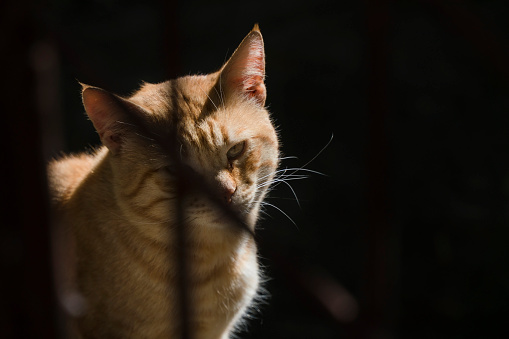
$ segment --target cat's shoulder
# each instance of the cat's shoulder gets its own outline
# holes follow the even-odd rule
[[[47,169],[50,193],[54,201],[58,203],[65,202],[71,196],[74,191],[80,184],[94,169],[100,161],[106,155],[107,150],[104,146],[91,152],[70,155],[66,155],[50,161]]]

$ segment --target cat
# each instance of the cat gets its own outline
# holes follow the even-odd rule
[[[263,199],[278,167],[279,140],[266,106],[264,43],[259,28],[256,24],[219,71],[207,75],[187,76],[156,84],[145,83],[130,97],[122,97],[92,86],[82,84],[82,97],[85,110],[100,137],[102,146],[90,153],[67,156],[49,163],[48,173],[57,227],[61,229],[66,267],[56,267],[64,275],[60,290],[83,301],[83,309],[73,322],[76,335],[83,338],[230,338],[256,296],[260,281],[256,246],[253,236]]]

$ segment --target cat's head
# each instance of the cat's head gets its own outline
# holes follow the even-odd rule
[[[265,107],[266,91],[264,82],[265,70],[265,60],[262,36],[257,25],[242,42],[232,56],[217,72],[206,75],[184,77],[157,84],[146,84],[129,98],[122,98],[96,87],[83,86],[84,106],[103,143],[108,149],[113,175],[121,192],[117,196],[123,201],[126,211],[146,207],[144,212],[160,219],[171,218],[174,211],[167,208],[173,198],[185,199],[186,217],[198,221],[224,223],[224,210],[230,211],[252,229],[258,217],[260,204],[272,179],[278,164],[278,141],[276,133]]]

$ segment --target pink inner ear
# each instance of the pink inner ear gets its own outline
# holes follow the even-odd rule
[[[266,89],[262,79],[258,80],[260,81],[254,81],[252,80],[244,82],[244,89],[248,95],[250,97],[254,97],[259,101],[262,103],[265,101],[266,93]]]
[[[232,82],[245,93],[248,97],[253,98],[262,103],[265,101],[266,93],[266,88],[263,81],[263,77],[256,75],[252,75],[250,76],[246,76],[235,79],[232,79]]]
[[[263,78],[260,76],[254,75],[250,75],[252,76],[246,76],[235,79],[233,79],[233,83],[242,88],[242,90],[246,91],[247,92],[255,92],[262,84],[263,86]]]
[[[106,129],[111,123],[114,118],[112,112],[113,112],[111,95],[105,91],[93,88],[87,88],[83,93],[83,102],[87,113],[94,126],[101,137]]]
[[[253,98],[258,102],[263,105],[265,101],[266,91],[264,83],[265,65],[263,43],[259,34],[251,33],[243,42],[229,61],[226,72],[228,75],[227,82],[233,87],[238,89],[244,94],[251,98]]]
[[[113,128],[114,125],[117,121],[122,120],[122,109],[115,99],[113,95],[101,89],[88,87],[83,92],[83,102],[88,115],[98,133],[100,138],[104,145],[108,147],[113,152],[118,151],[121,145],[121,136],[116,133]]]

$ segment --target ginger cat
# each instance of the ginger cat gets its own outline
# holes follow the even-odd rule
[[[124,98],[95,87],[84,85],[82,93],[84,107],[104,145],[91,154],[73,155],[51,162],[48,168],[51,190],[58,224],[68,239],[70,267],[60,268],[66,276],[63,286],[79,294],[84,301],[84,312],[73,320],[74,331],[82,338],[228,338],[255,297],[259,284],[256,244],[253,235],[262,202],[278,165],[278,139],[265,105],[266,89],[264,84],[265,60],[262,36],[256,24],[231,57],[219,71],[206,75],[184,77],[157,84],[145,84],[130,97]]]

